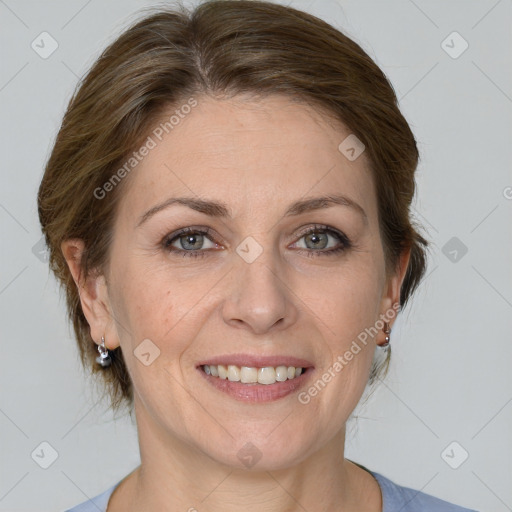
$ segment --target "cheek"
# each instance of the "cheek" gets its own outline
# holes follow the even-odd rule
[[[157,363],[171,365],[176,364],[181,354],[195,337],[201,324],[201,312],[209,304],[209,296],[204,294],[218,281],[218,277],[207,274],[187,279],[180,278],[179,271],[157,265],[149,265],[144,259],[135,257],[117,267],[115,292],[114,311],[119,327],[118,331],[123,348],[133,352],[143,340],[150,340],[161,350]]]
[[[375,349],[375,342],[372,336],[376,333],[371,329],[379,318],[383,266],[375,253],[367,252],[354,259],[350,265],[344,266],[317,284],[314,295],[311,290],[307,296],[307,303],[318,319],[317,324],[321,330],[324,346],[323,366],[317,378],[326,383],[325,388],[320,384],[322,398],[318,402],[318,407],[326,409],[321,413],[331,418],[344,419],[347,413],[355,407],[361,396],[367,383]]]
[[[145,409],[152,410],[155,417],[167,410],[179,407],[187,401],[180,384],[183,380],[180,365],[181,357],[195,334],[187,331],[188,327],[196,327],[194,322],[190,325],[188,314],[191,308],[188,304],[187,296],[192,299],[190,291],[186,292],[166,281],[164,275],[159,275],[158,279],[142,267],[126,264],[123,269],[119,268],[115,290],[114,313],[124,359],[138,399],[143,401]],[[181,418],[176,418],[175,427],[181,424]],[[162,406],[162,410],[158,412],[155,408]]]
[[[378,266],[374,266],[367,260],[365,265],[351,267],[348,272],[341,272],[323,283],[322,292],[309,297],[308,301],[321,321],[316,323],[321,327],[325,346],[323,364],[314,385],[318,390],[318,416],[328,418],[325,428],[330,429],[332,425],[339,425],[341,421],[346,421],[349,413],[355,408],[366,386],[375,350],[375,343],[371,329],[379,317],[380,291],[379,284],[381,280]],[[320,381],[325,382],[325,387]]]
[[[355,337],[363,330],[372,325],[378,318],[378,314],[382,289],[381,288],[382,277],[378,265],[367,256],[358,261],[354,260],[349,264],[340,267],[315,279],[306,279],[298,284],[298,295],[318,319],[320,324],[326,332],[326,339],[338,340],[341,349],[346,341]]]

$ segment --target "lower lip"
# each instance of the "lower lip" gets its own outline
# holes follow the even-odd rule
[[[267,385],[254,383],[246,384],[239,382],[212,376],[205,373],[201,367],[196,368],[209,383],[217,389],[229,395],[237,400],[247,402],[268,402],[277,400],[286,396],[297,390],[305,384],[313,372],[313,368],[309,368],[299,376],[292,379]]]

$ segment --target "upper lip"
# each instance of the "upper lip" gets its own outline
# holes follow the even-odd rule
[[[266,367],[289,366],[306,368],[314,366],[310,361],[292,356],[284,355],[265,356],[237,353],[239,354],[232,354],[220,355],[209,358],[197,364],[197,366],[208,365],[231,365],[262,368]]]

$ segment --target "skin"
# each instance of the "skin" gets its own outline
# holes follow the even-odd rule
[[[385,342],[382,330],[306,405],[298,402],[297,392],[273,402],[253,404],[238,401],[208,385],[195,367],[199,361],[214,355],[241,352],[266,355],[286,354],[304,358],[314,363],[315,382],[364,330],[399,301],[399,292],[410,255],[404,251],[398,270],[387,275],[378,224],[377,197],[365,154],[350,162],[337,148],[351,131],[310,108],[277,95],[259,101],[239,96],[230,100],[198,97],[198,104],[129,175],[117,215],[107,275],[80,280],[79,258],[84,244],[77,239],[64,242],[61,247],[81,293],[81,303],[96,343],[104,336],[109,350],[121,345],[135,391],[135,408],[142,463],[116,488],[107,511],[185,511],[194,507],[199,511],[247,511],[382,511],[381,489],[371,475],[344,458],[345,424],[365,389],[376,344]],[[193,196],[225,202],[234,217],[219,219],[177,204],[161,211],[137,227],[141,215],[170,197]],[[206,252],[202,258],[184,257],[163,248],[162,238],[186,226],[211,227],[214,236],[192,246]],[[285,208],[296,200],[335,193],[345,195],[363,207],[367,220],[354,208],[337,205],[284,218]],[[343,232],[353,244],[338,254],[318,254],[340,244],[332,233],[319,249],[300,231],[318,222]],[[143,339],[149,339],[160,349],[160,356],[146,367],[132,353]],[[248,263],[235,252],[238,245],[251,235],[264,250],[254,262]],[[247,469],[236,455],[248,441],[261,452],[261,460]],[[187,238],[174,239],[173,248],[187,250]]]

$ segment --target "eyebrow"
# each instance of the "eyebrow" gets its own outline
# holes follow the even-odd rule
[[[157,213],[169,207],[174,204],[178,204],[186,206],[194,210],[212,217],[225,218],[232,218],[229,208],[225,203],[215,201],[211,201],[190,197],[180,197],[178,198],[171,198],[153,207],[144,213],[140,218],[137,225],[137,228]],[[366,213],[362,207],[353,200],[343,195],[328,195],[304,199],[293,203],[285,211],[284,217],[296,216],[308,212],[328,208],[337,205],[345,206],[354,210],[362,216],[365,223],[368,221]]]

